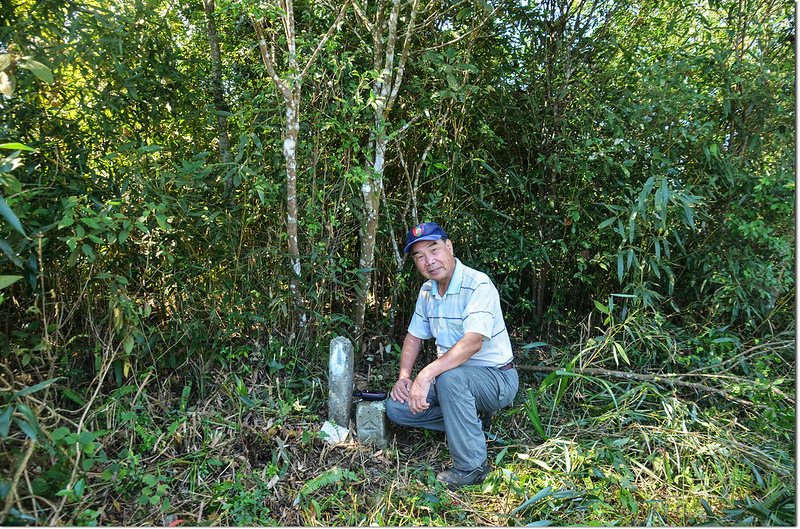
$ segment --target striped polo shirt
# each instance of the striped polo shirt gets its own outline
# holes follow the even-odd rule
[[[455,269],[447,291],[443,297],[438,294],[438,283],[434,280],[428,280],[421,287],[412,319],[407,332],[420,339],[435,338],[438,356],[442,356],[467,332],[479,333],[484,337],[481,349],[463,365],[494,367],[500,367],[512,361],[513,357],[509,336],[503,318],[498,291],[487,275],[462,264],[460,260],[456,259]]]

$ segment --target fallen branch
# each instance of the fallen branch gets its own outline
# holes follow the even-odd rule
[[[550,373],[561,371],[566,374],[571,373],[604,377],[608,377],[667,385],[673,388],[677,386],[692,389],[701,392],[714,394],[736,403],[763,408],[768,408],[768,406],[736,397],[724,390],[707,386],[703,384],[683,381],[675,378],[681,375],[665,375],[645,374],[604,369],[600,368],[574,368],[570,370],[562,367],[558,367],[531,365],[517,365],[517,370]]]

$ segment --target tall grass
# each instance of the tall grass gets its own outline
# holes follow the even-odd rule
[[[795,520],[794,392],[793,344],[784,336],[754,343],[715,342],[725,347],[715,368],[657,360],[699,344],[663,328],[640,328],[638,335],[629,327],[602,332],[570,347],[528,350],[519,356],[531,369],[521,370],[522,388],[515,403],[495,417],[488,449],[494,469],[484,483],[451,493],[436,482],[434,474],[449,461],[443,434],[397,429],[393,441],[383,451],[352,441],[332,446],[320,439],[319,428],[325,417],[324,369],[300,361],[280,362],[281,347],[231,346],[236,362],[214,362],[168,375],[150,370],[135,374],[126,385],[110,390],[96,379],[87,400],[57,396],[62,379],[35,385],[26,379],[3,379],[4,410],[14,405],[13,418],[3,436],[5,472],[0,493],[5,503],[4,523],[86,525],[443,525],[476,526],[499,525],[793,525]],[[642,362],[642,350],[660,334],[672,333],[650,363]],[[395,367],[388,364],[373,371],[374,379],[391,380]],[[645,366],[634,373],[611,340],[617,340],[632,364]],[[637,377],[617,377],[620,371]]]

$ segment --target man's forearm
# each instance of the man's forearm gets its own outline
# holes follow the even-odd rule
[[[477,333],[468,332],[442,356],[422,369],[418,376],[428,380],[432,380],[444,372],[459,366],[465,362],[481,349],[483,340],[483,336]]]
[[[407,333],[402,346],[400,362],[400,367],[398,379],[409,378],[410,380],[414,364],[420,352],[422,344],[422,340],[408,333]]]

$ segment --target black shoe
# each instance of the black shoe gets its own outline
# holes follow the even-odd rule
[[[454,490],[464,486],[472,485],[482,483],[491,469],[485,462],[483,465],[470,471],[464,471],[454,468],[447,469],[437,475],[437,480],[447,486],[450,490]]]

